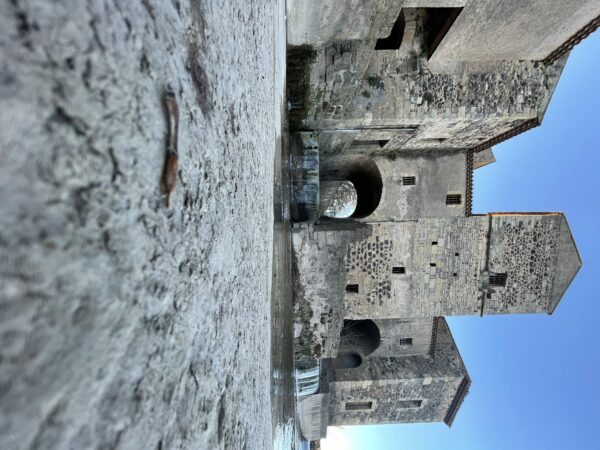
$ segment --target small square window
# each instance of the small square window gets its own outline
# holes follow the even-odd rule
[[[397,342],[402,346],[409,346],[413,345],[413,339],[411,338],[402,338]]]
[[[395,274],[405,274],[405,267],[396,266],[392,268],[392,273]]]
[[[493,274],[489,274],[489,284],[493,286],[499,286],[503,287],[506,286],[507,277],[507,273],[497,273]]]
[[[459,253],[457,252],[455,252],[455,256],[459,256]]]
[[[453,276],[456,277],[459,275],[455,272],[454,274],[453,272]]]
[[[372,409],[373,403],[374,402],[369,401],[367,402],[349,402],[345,403],[345,410],[348,411],[368,410]]]
[[[408,186],[409,185],[415,185],[416,183],[416,177],[414,176],[403,176],[401,177],[402,185]]]
[[[358,284],[349,284],[347,285],[346,286],[346,292],[353,293],[359,293],[359,289]]]
[[[445,203],[447,204],[445,205],[461,205],[462,203],[462,195],[460,194],[447,194]]]

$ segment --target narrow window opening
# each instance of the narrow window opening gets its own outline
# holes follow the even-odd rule
[[[431,57],[447,33],[462,10],[462,8],[427,8],[427,19],[426,23],[427,37],[427,46],[429,50],[429,57]]]
[[[490,274],[489,277],[489,284],[493,286],[499,286],[503,287],[506,286],[507,277],[507,273],[499,273],[495,274]]]
[[[408,186],[409,185],[415,185],[416,183],[416,177],[414,176],[403,176],[401,179],[402,185]]]
[[[401,400],[397,402],[397,408],[399,409],[420,408],[422,404],[423,400]]]
[[[375,50],[395,50],[399,49],[401,44],[404,33],[405,23],[405,19],[404,12],[405,11],[401,10],[397,19],[392,28],[391,32],[387,38],[382,38],[378,39],[375,46]]]
[[[349,284],[347,285],[346,286],[346,292],[353,293],[359,293],[359,288],[358,284]]]
[[[445,203],[447,204],[445,205],[460,205],[462,202],[462,195],[460,194],[447,194]]]
[[[445,142],[450,138],[447,137],[433,137],[429,138],[423,138],[422,141],[424,142],[428,142],[434,144],[441,144]]]
[[[438,241],[432,241],[432,246],[437,246],[438,245]]]
[[[349,411],[368,410],[372,409],[373,403],[374,402],[369,401],[367,402],[349,402],[345,403],[345,410]]]
[[[392,268],[392,273],[395,274],[405,274],[405,267],[396,266]]]
[[[430,267],[436,267],[436,263],[430,263]]]
[[[354,147],[373,147],[382,148],[386,146],[389,141],[389,138],[388,140],[384,140],[380,139],[381,140],[356,140],[352,142],[351,146]]]
[[[491,299],[492,297],[492,295],[489,291],[486,295],[487,300],[488,299]]]
[[[400,346],[409,346],[413,345],[413,339],[411,338],[402,338],[398,340]]]

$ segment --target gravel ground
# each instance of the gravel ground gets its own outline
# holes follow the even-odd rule
[[[272,428],[269,398],[270,378],[270,298],[273,227],[273,160],[281,121],[284,8],[279,0],[178,1],[156,0],[0,0],[0,447],[4,449],[172,449],[270,449]],[[168,84],[174,89],[180,107],[178,186],[167,209],[160,189],[167,125],[162,96]]]

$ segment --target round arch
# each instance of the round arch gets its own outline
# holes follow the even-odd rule
[[[381,342],[380,330],[376,323],[371,320],[345,320],[344,325],[340,334],[340,351],[345,352],[354,352],[359,354],[363,357],[370,355],[378,348]]]
[[[378,207],[381,199],[383,187],[383,183],[381,174],[377,165],[371,158],[365,157],[358,157],[350,159],[344,160],[336,167],[324,171],[321,176],[321,181],[323,185],[333,182],[338,182],[349,181],[353,186],[356,192],[356,206],[349,218],[365,218],[372,214]],[[321,199],[328,203],[334,199]]]

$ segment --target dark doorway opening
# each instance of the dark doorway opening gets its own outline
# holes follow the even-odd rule
[[[380,202],[382,194],[383,184],[382,178],[379,169],[373,160],[367,157],[357,157],[340,162],[338,166],[323,169],[320,179],[322,185],[328,185],[332,182],[341,184],[345,181],[351,182],[356,192],[356,206],[349,218],[365,218],[372,214],[377,208]],[[335,199],[332,198],[321,198],[321,204],[328,205]]]
[[[431,57],[461,12],[463,8],[427,8],[427,17],[426,21],[427,41],[428,55]]]
[[[373,320],[344,320],[344,325],[340,334],[340,350],[345,351],[359,353],[364,357],[374,352],[380,346],[381,338],[379,328]]]
[[[362,363],[362,359],[360,355],[356,353],[342,353],[335,359],[333,364],[335,368],[344,369],[348,369],[355,368],[359,367]]]
[[[381,139],[379,140],[356,140],[351,143],[352,147],[375,147],[382,148],[386,146],[389,141],[389,139]]]
[[[405,25],[405,19],[404,12],[405,11],[401,10],[397,19],[393,26],[391,31],[388,37],[378,39],[375,46],[375,50],[395,50],[399,49],[401,44],[404,33]]]

